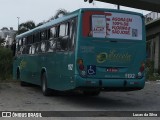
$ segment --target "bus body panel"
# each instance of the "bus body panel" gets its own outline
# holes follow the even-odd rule
[[[83,62],[84,69],[80,70],[79,66],[81,65],[77,64],[77,70],[76,68],[77,78],[77,87],[83,88],[88,87],[88,88],[92,87],[97,88],[103,88],[104,90],[115,88],[119,89],[123,88],[132,90],[141,89],[144,87],[145,81],[145,76],[144,69],[142,75],[139,79],[139,76],[140,70],[145,61],[146,49],[145,40],[146,40],[145,35],[144,19],[141,15],[137,14],[133,14],[133,16],[137,15],[137,19],[142,23],[141,31],[142,29],[142,37],[139,37],[140,40],[134,39],[136,40],[123,38],[104,38],[88,37],[89,33],[89,30],[87,34],[83,32],[88,30],[85,29],[91,29],[92,29],[93,25],[92,27],[93,22],[91,18],[94,15],[99,15],[99,13],[101,18],[104,13],[106,14],[107,10],[105,12],[103,11],[98,10],[92,11],[87,9],[87,10],[82,11],[81,18],[81,23],[80,21],[81,26],[80,33],[78,41],[77,60],[82,60]],[[114,11],[108,11],[111,13],[115,12],[118,13],[127,14],[131,14],[128,12],[120,11],[116,11],[112,10]],[[90,21],[90,24],[85,23]],[[88,25],[90,27],[85,27]],[[96,19],[99,20],[103,20],[101,19]],[[84,13],[86,12],[87,14]],[[87,19],[88,16],[88,21]]]
[[[91,65],[92,66],[96,66],[96,75],[89,75],[86,77],[95,78],[126,78],[125,74],[133,74],[137,75],[139,71],[140,65],[141,67],[142,62],[145,62],[145,52],[144,45],[143,43],[129,42],[127,43],[126,41],[125,43],[121,42],[113,43],[115,42],[102,42],[91,40],[93,41],[86,42],[82,40],[83,41],[79,42],[81,46],[79,47],[78,56],[79,58],[83,59],[85,68],[87,71],[87,66]],[[100,56],[104,56],[107,57],[104,61],[100,61],[99,59]],[[115,71],[110,71],[109,72],[110,68],[115,68]],[[84,51],[84,49],[87,49],[89,52]],[[106,45],[107,43],[107,47]]]
[[[74,66],[75,66],[74,62],[75,56],[74,57],[74,52],[67,52],[63,53],[61,52],[57,52],[55,56],[57,57],[53,58],[51,59],[53,60],[48,60],[48,62],[50,61],[51,63],[51,61],[55,63],[55,69],[54,67],[52,71],[51,64],[49,63],[47,68],[48,72],[48,87],[50,88],[54,88],[56,90],[65,90],[74,89],[75,87],[75,81],[73,75],[74,77],[74,73],[75,69]],[[52,73],[55,72],[55,74]],[[52,77],[53,76],[55,77]]]

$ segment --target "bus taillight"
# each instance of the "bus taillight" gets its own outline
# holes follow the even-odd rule
[[[142,78],[143,77],[143,73],[145,69],[145,65],[146,64],[142,63],[139,69],[138,76],[138,78]]]
[[[79,65],[83,64],[83,59],[78,59],[77,62]]]
[[[83,63],[83,59],[78,59],[77,61],[78,67],[80,71],[80,73],[82,76],[86,76],[85,67]]]
[[[143,62],[139,70],[141,72],[143,72],[145,69],[145,64]]]
[[[78,62],[79,68],[81,71],[84,70],[85,66],[84,68],[83,61],[83,59],[78,59],[77,64]]]
[[[79,68],[81,71],[84,70],[84,65],[79,65]]]

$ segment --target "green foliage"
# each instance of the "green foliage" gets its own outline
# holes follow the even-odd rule
[[[66,10],[64,9],[58,9],[54,16],[51,17],[48,21],[56,19],[68,14],[70,13]]]
[[[5,41],[6,40],[0,37],[0,45],[1,47],[4,43]]]
[[[34,22],[32,21],[28,21],[24,23],[21,23],[19,26],[18,34],[20,34],[30,30],[36,27]]]
[[[44,24],[46,22],[41,22],[37,24],[36,27],[38,27]]]
[[[160,76],[157,69],[156,71],[154,68],[154,62],[153,61],[149,61],[149,59],[146,63],[146,79],[149,80],[160,80]]]
[[[13,59],[12,55],[12,51],[10,49],[6,48],[0,47],[0,80],[5,80],[11,78],[12,70],[12,57]]]

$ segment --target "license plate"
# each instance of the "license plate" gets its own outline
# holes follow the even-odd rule
[[[106,71],[109,72],[118,72],[118,69],[116,68],[106,68]]]

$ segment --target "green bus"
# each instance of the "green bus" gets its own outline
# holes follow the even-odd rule
[[[21,85],[28,83],[40,85],[44,95],[49,95],[51,88],[52,92],[63,91],[77,90],[87,95],[98,95],[102,91],[130,91],[143,89],[145,84],[145,66],[146,48],[145,27],[143,15],[138,13],[120,10],[92,8],[82,8],[57,19],[51,20],[43,25],[21,34],[16,37],[16,53],[13,66],[13,78],[21,81]]]

